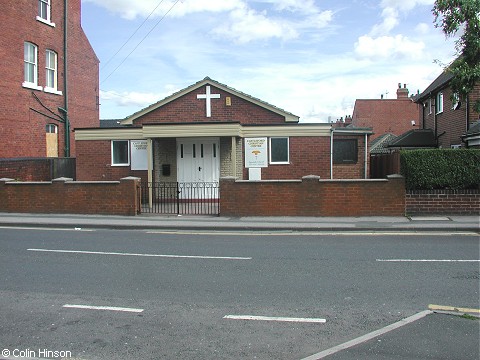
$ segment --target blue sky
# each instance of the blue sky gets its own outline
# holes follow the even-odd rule
[[[406,84],[411,93],[424,90],[443,70],[434,60],[449,63],[455,56],[454,39],[446,39],[441,30],[434,27],[432,14],[433,0],[255,0],[82,0],[82,25],[100,61],[101,119],[123,118],[155,102],[208,76],[215,80],[298,115],[303,122],[324,122],[352,114],[355,99],[378,98],[383,94],[387,98],[395,98],[398,83]]]

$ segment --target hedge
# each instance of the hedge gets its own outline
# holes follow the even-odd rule
[[[406,190],[453,189],[480,189],[480,149],[427,149],[425,150],[404,150],[400,152],[401,172],[405,178]]]

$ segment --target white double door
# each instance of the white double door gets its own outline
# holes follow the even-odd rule
[[[220,159],[219,138],[186,138],[184,139],[177,139],[177,175],[178,182],[185,183],[194,183],[201,182],[205,183],[218,182],[220,174]]]

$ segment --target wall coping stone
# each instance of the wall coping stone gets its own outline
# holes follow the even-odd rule
[[[62,177],[54,179],[53,178],[52,182],[69,182],[74,181],[72,180],[74,179],[65,177]]]

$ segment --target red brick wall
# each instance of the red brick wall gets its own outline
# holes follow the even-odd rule
[[[435,214],[456,215],[480,215],[480,190],[474,190],[410,190],[406,192],[406,213],[409,215]]]
[[[228,178],[221,179],[220,186],[220,216],[403,216],[405,212],[405,190],[403,177],[397,176],[389,176],[387,180],[318,180],[318,178],[305,178],[301,181],[263,181],[259,182],[239,181]]]
[[[212,94],[221,94],[221,99],[211,99],[211,117],[206,117],[206,103],[205,99],[197,99],[197,94],[205,94],[207,88],[204,86],[173,101],[141,117],[134,122],[134,125],[158,123],[181,123],[204,122],[239,122],[243,124],[285,124],[285,118],[280,115],[265,109],[224,91],[219,89],[214,86],[210,86]],[[231,106],[226,106],[226,97],[231,97]]]
[[[474,110],[475,102],[480,100],[480,82],[475,85],[473,90],[469,95],[469,121],[470,125],[479,120],[480,120],[480,113]]]
[[[391,133],[395,135],[400,135],[414,128],[419,128],[419,105],[408,98],[403,99],[362,99],[356,100],[354,110],[352,117],[352,124],[356,127],[372,127],[374,133],[371,137],[372,140],[379,136],[387,133]],[[411,120],[416,120],[416,127],[412,127]]]
[[[467,105],[465,100],[461,100],[461,106],[457,109],[452,109],[452,102],[451,97],[452,93],[450,88],[446,88],[439,91],[443,93],[443,113],[435,114],[435,109],[436,93],[432,95],[432,112],[430,115],[429,99],[424,100],[425,105],[421,110],[421,116],[423,116],[424,126],[425,129],[431,129],[435,130],[435,117],[436,115],[436,123],[439,146],[445,148],[449,148],[453,145],[460,145],[464,146],[460,137],[467,131],[467,121],[466,117],[467,111]],[[469,119],[470,125],[479,119],[479,114],[473,110],[473,99],[480,98],[480,85],[477,85],[469,96]]]
[[[289,137],[290,164],[271,164],[266,168],[262,168],[262,180],[289,179],[297,179],[309,175],[318,175],[322,178],[330,178],[330,137]],[[244,179],[248,179],[248,169],[244,169]]]
[[[0,211],[5,212],[28,213],[47,213],[80,214],[127,215],[136,215],[139,208],[138,189],[139,181],[130,179],[123,179],[119,182],[99,183],[92,182],[88,183],[58,181],[39,183],[20,183],[0,181]]]
[[[51,21],[55,23],[55,28],[36,20],[38,12],[38,2],[30,0],[6,0],[0,14],[0,22],[2,26],[2,35],[0,39],[0,72],[2,79],[0,86],[0,140],[0,158],[25,157],[46,157],[46,146],[45,125],[51,123],[58,125],[59,157],[64,156],[64,124],[36,113],[31,108],[50,115],[34,98],[31,92],[34,92],[46,107],[58,114],[58,107],[64,108],[63,26],[63,1],[53,1],[51,9]],[[69,57],[68,78],[69,82],[68,95],[69,101],[68,106],[71,128],[80,127],[93,127],[99,125],[99,113],[96,96],[98,96],[98,60],[80,26],[80,0],[69,0],[69,34],[68,45]],[[55,51],[57,55],[58,90],[63,91],[63,96],[21,87],[24,80],[24,41],[31,42],[38,46],[38,85],[44,87],[46,82],[45,59],[47,49]],[[75,156],[75,146],[72,134],[71,139],[71,156]]]
[[[0,160],[0,178],[9,178],[22,181],[47,181],[51,179],[51,165],[49,159],[41,158],[43,159],[10,159]]]
[[[96,181],[111,180],[131,176],[138,177],[145,181],[147,180],[147,171],[132,171],[129,166],[111,166],[111,141],[107,140],[100,140],[98,141],[77,141],[76,172],[77,180],[86,181]]]

